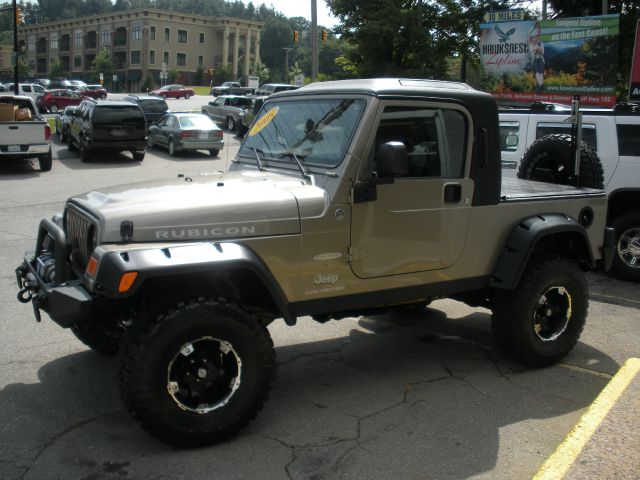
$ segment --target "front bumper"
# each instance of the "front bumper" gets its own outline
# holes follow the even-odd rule
[[[45,311],[57,323],[64,328],[68,328],[79,323],[90,315],[93,308],[94,298],[87,290],[79,279],[70,280],[66,279],[66,273],[68,269],[66,257],[66,237],[63,230],[50,220],[44,219],[40,223],[35,251],[26,253],[22,264],[15,269],[19,289],[18,298],[20,302],[25,303],[31,302],[33,307],[36,320],[41,321],[40,310]],[[43,242],[48,235],[53,241],[54,249],[53,256],[54,275],[52,279],[45,280],[38,272],[38,262],[42,254],[46,255],[42,248]]]

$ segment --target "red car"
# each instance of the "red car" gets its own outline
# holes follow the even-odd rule
[[[77,92],[82,95],[96,99],[107,99],[107,92],[105,88],[98,84],[92,84],[84,86],[78,88]]]
[[[68,106],[75,106],[80,104],[84,100],[88,98],[88,97],[74,91],[62,89],[53,89],[39,96],[36,101],[36,105],[41,112],[50,112],[55,113],[63,109]]]
[[[158,89],[151,91],[150,95],[160,96],[164,99],[169,98],[179,98],[183,97],[187,99],[194,95],[194,91],[193,89],[176,84],[166,85]]]

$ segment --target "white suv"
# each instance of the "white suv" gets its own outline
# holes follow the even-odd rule
[[[25,83],[18,83],[18,95],[22,95],[31,97],[35,101],[38,96],[48,91],[39,84]],[[10,83],[5,85],[7,91],[14,93],[14,83]]]
[[[582,135],[583,141],[596,150],[601,160],[604,173],[604,183],[608,196],[608,224],[615,228],[617,249],[612,268],[613,273],[622,278],[640,282],[640,105],[621,104],[612,109],[583,109],[583,122]],[[562,121],[572,114],[570,108],[545,104],[529,109],[511,109],[501,110],[499,114],[500,126],[500,143],[504,176],[514,176],[527,147],[537,139],[543,136],[556,133],[570,133],[571,124]]]

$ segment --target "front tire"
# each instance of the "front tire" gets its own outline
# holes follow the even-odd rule
[[[103,316],[97,315],[78,325],[74,325],[71,329],[72,333],[84,344],[94,350],[102,354],[111,356],[116,354],[119,349],[121,334],[121,330],[119,330],[113,316]]]
[[[554,364],[567,355],[577,342],[584,327],[588,309],[588,287],[583,273],[574,263],[555,257],[532,257],[515,291],[498,291],[494,301],[492,321],[492,331],[496,344],[506,350],[514,357],[526,365],[538,367]]]
[[[227,120],[226,125],[227,123],[227,129],[231,132],[235,132],[236,126],[235,119],[234,121],[233,117],[228,117]]]
[[[571,135],[561,134],[553,134],[539,138],[531,144],[524,154],[517,174],[518,178],[528,179],[557,184],[570,185],[574,184],[573,175],[573,159],[571,155]],[[579,183],[581,187],[604,189],[604,174],[601,162],[594,149],[583,142],[580,148],[580,160]]]
[[[58,106],[55,104],[54,104],[49,107],[49,111],[52,113],[57,113],[58,111]]]
[[[640,282],[640,214],[634,211],[630,211],[617,217],[611,222],[611,226],[615,229],[616,241],[616,253],[613,260],[611,271],[615,276],[619,278],[636,282]]]
[[[168,152],[170,156],[175,157],[177,154],[177,152],[174,141],[171,138],[169,141],[168,148]]]
[[[84,163],[88,163],[91,161],[91,157],[92,153],[90,148],[84,144],[85,143],[81,140],[80,148],[80,152],[81,160]]]
[[[200,299],[177,305],[169,310],[137,337],[125,339],[119,360],[119,378],[122,397],[130,414],[147,432],[165,442],[180,446],[201,446],[215,443],[232,435],[254,418],[263,406],[275,377],[276,365],[273,344],[267,330],[255,316],[236,306],[209,299]]]
[[[184,96],[185,100],[187,100],[192,96],[188,93],[186,93]]]
[[[133,160],[136,161],[140,162],[144,160],[145,156],[145,151],[134,151],[130,152],[132,153]]]

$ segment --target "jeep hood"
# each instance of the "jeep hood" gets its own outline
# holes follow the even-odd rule
[[[107,188],[71,198],[69,204],[78,206],[99,222],[99,243],[123,242],[121,226],[124,221],[133,223],[133,242],[195,241],[293,234],[300,234],[300,218],[320,215],[324,211],[327,199],[325,191],[302,180],[291,176],[257,172],[241,172],[224,175],[220,174],[178,178],[168,181],[152,181]]]

